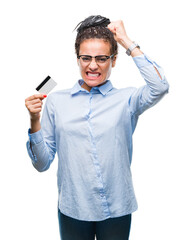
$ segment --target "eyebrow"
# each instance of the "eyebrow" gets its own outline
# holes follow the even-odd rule
[[[78,56],[84,56],[93,57],[97,57],[106,56],[110,56],[105,54],[104,54],[93,56],[85,54],[82,54]]]

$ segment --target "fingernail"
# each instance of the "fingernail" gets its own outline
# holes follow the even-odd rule
[[[48,95],[43,95],[44,98],[48,97],[46,96]]]

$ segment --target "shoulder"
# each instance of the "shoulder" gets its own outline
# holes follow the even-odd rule
[[[56,91],[53,92],[49,94],[49,96],[56,97],[63,95],[70,94],[72,88],[68,88],[70,89],[64,89]]]
[[[56,103],[60,103],[61,101],[59,100],[63,100],[62,101],[69,96],[70,96],[71,88],[70,89],[66,89],[55,91],[49,94],[48,94],[46,102],[47,105],[56,105]]]
[[[124,97],[132,95],[136,90],[137,92],[137,88],[135,87],[127,87],[123,88],[119,88],[121,89],[113,88],[111,92],[114,94],[120,95]]]
[[[71,89],[70,87],[70,89],[66,89],[55,91],[51,93],[48,95],[48,99],[51,99],[55,100],[55,99],[69,95],[70,95]]]

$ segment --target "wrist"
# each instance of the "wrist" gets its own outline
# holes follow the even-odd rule
[[[32,122],[36,122],[40,121],[40,113],[35,113],[37,114],[30,114],[30,121]]]
[[[127,37],[125,37],[118,42],[127,50],[133,43],[133,42],[130,38],[126,36]]]
[[[135,57],[143,54],[143,53],[140,49],[140,47],[137,43],[133,42],[132,43],[128,48],[126,52],[126,53],[128,56],[132,55],[130,56]]]
[[[32,119],[31,117],[30,122],[31,128],[30,132],[33,133],[39,131],[41,128],[40,119],[39,118],[35,119]]]

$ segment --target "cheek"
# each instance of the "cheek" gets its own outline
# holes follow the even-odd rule
[[[105,72],[106,76],[110,76],[112,67],[110,64],[105,70]]]

